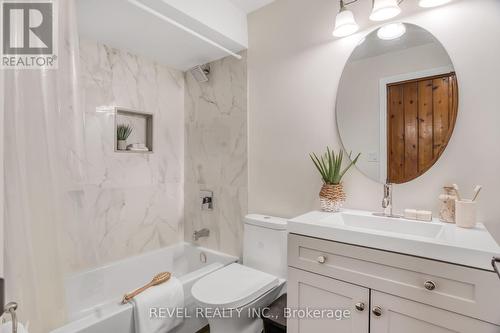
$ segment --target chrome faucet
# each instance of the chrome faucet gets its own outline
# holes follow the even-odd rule
[[[200,230],[198,230],[193,232],[193,239],[194,241],[198,241],[198,240],[203,237],[207,237],[211,234],[210,233],[209,229],[205,228],[204,228]]]
[[[14,302],[9,302],[11,303],[6,304],[4,308],[4,313],[2,314],[10,314],[11,318],[12,326],[12,333],[17,333],[18,331],[18,322],[17,318],[16,311],[18,307],[18,304]],[[2,315],[1,313],[0,316]]]
[[[389,217],[393,218],[397,218],[401,217],[401,216],[393,214],[392,196],[392,192],[393,184],[391,183],[388,183],[384,184],[384,196],[382,202],[382,207],[385,211],[382,213],[374,213],[374,215],[379,216]]]
[[[392,215],[392,185],[393,184],[387,183],[385,184],[384,185],[384,196],[382,202],[382,208],[384,208],[384,212],[389,215]]]

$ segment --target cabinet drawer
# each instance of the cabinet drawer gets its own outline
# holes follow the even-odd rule
[[[288,242],[288,261],[290,266],[313,272],[420,302],[476,318],[499,325],[500,321],[500,283],[494,272],[476,269],[395,253],[356,246],[308,237],[290,234]]]
[[[492,324],[462,315],[398,297],[376,291],[372,291],[371,296],[372,308],[378,308],[380,312],[376,316],[373,312],[371,315],[370,333],[388,333],[393,332],[416,333],[447,333],[451,332],[462,333],[500,333],[500,326]]]

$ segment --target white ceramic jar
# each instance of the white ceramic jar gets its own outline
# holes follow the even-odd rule
[[[475,227],[476,223],[476,217],[477,205],[476,201],[468,200],[462,199],[464,200],[456,200],[455,205],[456,212],[455,213],[455,219],[457,226],[464,228],[471,228]]]

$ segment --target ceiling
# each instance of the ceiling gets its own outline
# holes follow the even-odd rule
[[[230,0],[233,4],[248,14],[275,1],[276,0]]]
[[[203,64],[228,56],[228,53],[182,29],[177,26],[162,19],[133,5],[133,1],[121,0],[77,0],[77,9],[79,34],[84,39],[95,40],[115,48],[126,50],[134,54],[141,55],[173,68],[184,71],[196,65]],[[140,4],[144,4],[156,12],[175,21],[231,51],[236,53],[246,48],[246,45],[220,30],[213,28],[207,24],[169,5],[168,1],[160,0],[139,0]],[[243,11],[233,6],[219,7],[213,5],[201,6],[196,9],[204,14],[214,13],[214,18],[218,15],[223,17],[218,21],[228,22],[226,29],[234,32],[240,26],[246,23],[246,16]],[[241,13],[241,22],[239,16],[235,15],[235,11]],[[244,32],[246,37],[246,26]]]

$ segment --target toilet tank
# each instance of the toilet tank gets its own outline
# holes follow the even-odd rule
[[[248,214],[244,219],[243,265],[248,266],[284,279],[286,279],[287,273],[287,220],[283,218],[269,216],[256,214]]]

